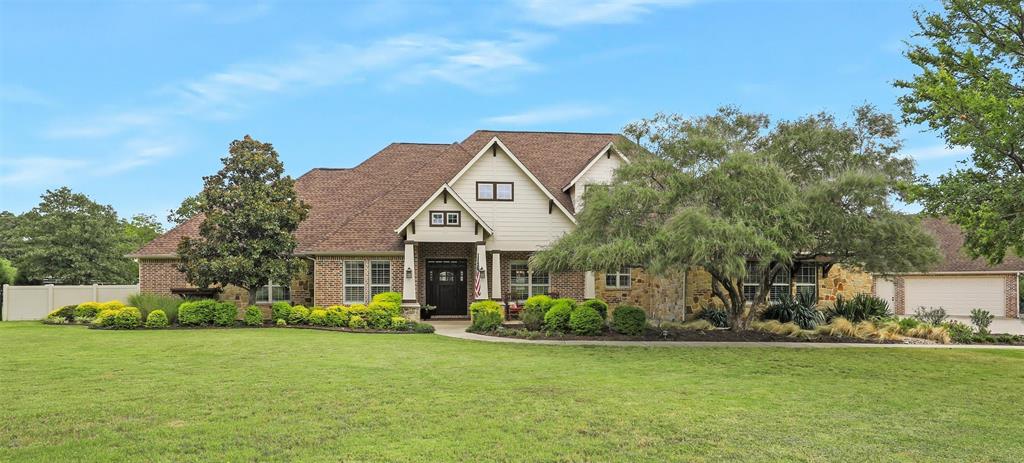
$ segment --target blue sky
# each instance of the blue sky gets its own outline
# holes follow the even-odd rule
[[[185,197],[201,189],[201,177],[216,171],[230,141],[246,134],[274,143],[290,175],[297,176],[314,167],[352,167],[393,141],[454,142],[478,128],[609,132],[660,111],[699,116],[727,103],[784,119],[824,110],[847,116],[854,106],[867,102],[896,113],[894,79],[911,77],[915,69],[899,53],[914,30],[913,10],[939,8],[935,2],[789,1],[776,2],[620,0],[588,1],[454,2],[81,2],[0,2],[0,209],[21,212],[34,206],[45,189],[66,185],[116,209],[123,216],[147,212],[162,218]],[[939,137],[910,126],[903,131],[908,155],[917,158],[920,172],[934,175],[950,169],[966,152],[946,149]]]

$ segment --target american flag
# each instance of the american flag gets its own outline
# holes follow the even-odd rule
[[[474,288],[475,294],[475,298],[479,298],[481,295],[480,278],[481,276],[479,270],[475,273]]]

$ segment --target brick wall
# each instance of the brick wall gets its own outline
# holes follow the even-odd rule
[[[176,269],[177,259],[139,259],[139,276],[140,292],[170,295],[170,288],[177,288],[194,287],[187,282],[184,274]]]
[[[1005,317],[1016,318],[1020,315],[1020,309],[1019,305],[1020,301],[1018,291],[1020,290],[1017,275],[1010,274],[1005,276],[1004,291],[1006,303]]]
[[[344,303],[344,261],[363,261],[364,277],[364,293],[369,300],[371,281],[371,261],[390,261],[390,290],[401,293],[403,288],[403,257],[392,255],[367,255],[363,256],[316,256],[311,285],[313,285],[312,297],[313,305],[323,307],[334,305],[340,305]]]

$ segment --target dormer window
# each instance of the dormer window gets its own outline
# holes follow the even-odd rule
[[[513,201],[514,197],[514,184],[511,182],[477,182],[477,201]]]

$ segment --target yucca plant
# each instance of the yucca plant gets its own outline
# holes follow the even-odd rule
[[[778,303],[770,305],[762,314],[762,319],[767,320],[776,320],[782,323],[795,323],[802,329],[809,330],[813,329],[819,324],[824,323],[824,316],[816,307],[812,298],[803,295],[799,298],[803,301],[796,301],[788,295],[783,294]]]
[[[848,300],[839,294],[832,306],[826,310],[826,319],[830,321],[836,318],[841,317],[855,323],[867,320],[874,321],[882,319],[891,315],[888,304],[885,300],[868,294],[859,294]]]
[[[709,322],[716,327],[725,328],[729,326],[728,315],[724,309],[715,306],[703,305],[699,314],[698,318]]]

